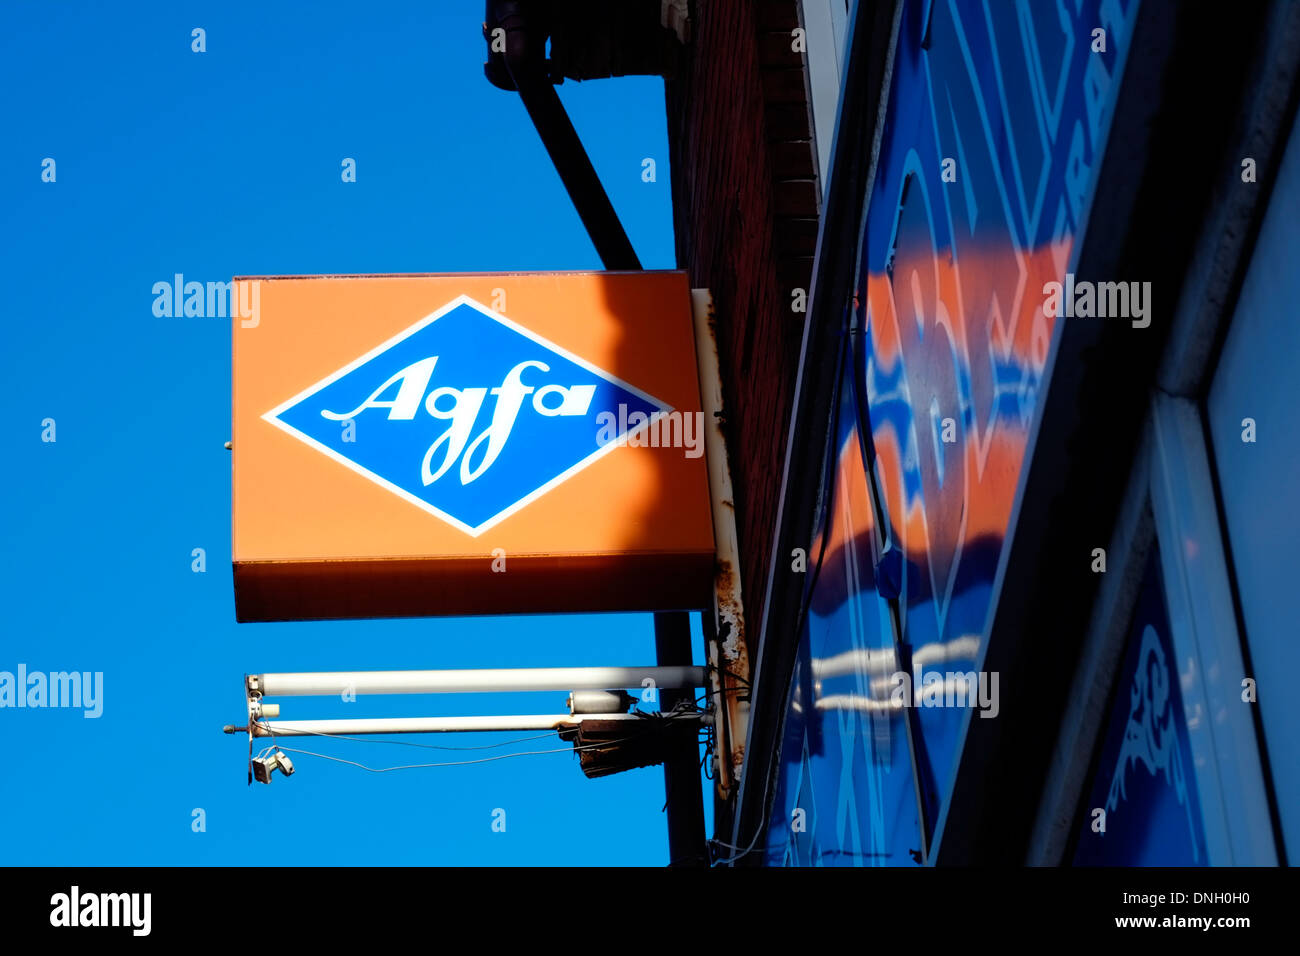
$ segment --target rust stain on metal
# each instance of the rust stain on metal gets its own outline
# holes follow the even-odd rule
[[[719,775],[724,797],[729,796],[733,785],[739,778],[744,763],[744,739],[742,730],[746,725],[749,691],[749,663],[738,572],[730,561],[718,560],[715,572],[715,616],[717,648],[721,659],[721,701],[725,709],[727,734],[723,745],[729,756],[728,773]]]
[[[739,659],[744,642],[744,626],[736,571],[729,561],[719,560],[716,566],[715,579],[716,589],[718,637],[727,660],[733,662]]]
[[[708,290],[694,290],[697,337],[697,355],[701,365],[701,381],[704,401],[711,423],[708,438],[711,467],[710,482],[714,505],[715,539],[718,557],[715,564],[713,638],[707,651],[712,668],[710,680],[716,723],[717,788],[723,800],[731,797],[743,766],[749,704],[750,667],[747,647],[735,525],[736,509],[727,454],[727,419],[721,378],[718,315]]]

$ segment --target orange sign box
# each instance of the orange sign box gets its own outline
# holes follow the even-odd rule
[[[703,425],[688,280],[675,272],[558,273],[237,278],[238,310],[233,319],[232,546],[237,620],[250,621],[697,608],[710,601],[714,553]]]

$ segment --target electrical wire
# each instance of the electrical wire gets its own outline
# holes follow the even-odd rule
[[[558,748],[547,750],[518,752],[468,760],[397,766],[382,768],[373,768],[360,763],[328,755],[296,748],[280,747],[284,751],[317,757],[353,766],[372,773],[383,773],[400,770],[471,765],[495,761],[513,757],[539,755],[570,752],[570,748]]]
[[[306,750],[278,745],[267,749],[279,749],[287,752],[313,756],[353,766],[372,773],[384,773],[398,770],[464,766],[491,762],[515,757],[577,752],[591,749],[604,748],[634,740],[652,730],[649,728],[631,736],[596,743],[544,750],[518,752],[507,754],[501,754],[469,760],[398,766],[383,768],[373,768],[357,762]],[[684,716],[695,716],[692,714],[674,715],[671,710],[665,715],[664,720],[680,719]],[[643,714],[647,717],[656,717],[659,715]]]
[[[752,687],[752,682],[738,674],[733,673],[724,670],[711,663],[706,666],[706,671],[718,673],[721,677],[724,684],[727,677],[730,677],[744,685],[747,689]],[[724,688],[724,690],[731,690],[736,688]]]

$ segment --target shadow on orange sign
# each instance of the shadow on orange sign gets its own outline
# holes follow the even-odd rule
[[[235,281],[239,313],[233,321],[233,558],[237,617],[240,621],[693,608],[709,601],[714,555],[701,407],[688,283],[682,272],[644,272],[242,278]]]

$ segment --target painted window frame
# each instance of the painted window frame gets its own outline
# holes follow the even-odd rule
[[[1152,546],[1158,545],[1165,602],[1192,758],[1189,772],[1197,788],[1209,866],[1270,866],[1278,864],[1265,776],[1252,713],[1241,699],[1244,662],[1200,402],[1157,391],[1147,411],[1147,423],[1112,537],[1106,550],[1107,568],[1096,598],[1026,859],[1028,865],[1068,865],[1079,835],[1091,822],[1084,802],[1092,787],[1097,755],[1109,727],[1110,705],[1118,684],[1144,566]]]
[[[1160,542],[1167,604],[1199,794],[1210,865],[1277,865],[1267,790],[1251,708],[1242,699],[1245,667],[1207,443],[1205,427],[1199,403],[1158,392],[1152,405],[1150,497],[1157,538]]]

